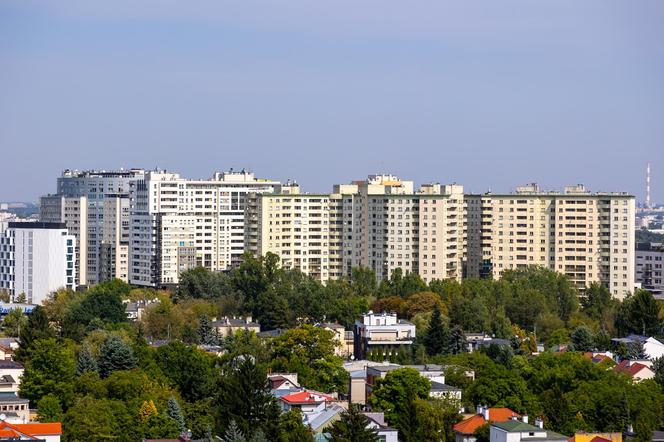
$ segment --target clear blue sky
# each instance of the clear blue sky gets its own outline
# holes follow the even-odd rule
[[[646,160],[653,162],[653,199],[664,203],[664,1],[658,0],[423,1],[411,2],[383,0],[294,1],[68,0],[3,0],[0,9],[0,200],[31,200],[55,189],[55,177],[65,168],[162,167],[193,177],[208,177],[215,170],[247,167],[263,177],[298,180],[306,191],[327,191],[332,185],[385,170],[418,181],[460,182],[471,191],[507,191],[522,183],[536,181],[548,189],[582,181],[594,190],[627,190],[642,198]]]

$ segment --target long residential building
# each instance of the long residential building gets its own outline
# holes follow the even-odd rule
[[[591,193],[581,185],[566,187],[564,192],[541,192],[536,184],[517,188],[514,194],[488,194],[466,195],[468,215],[467,276],[497,278],[506,270],[522,268],[531,265],[539,265],[567,275],[581,291],[591,283],[598,282],[607,286],[615,297],[621,298],[634,289],[634,240],[635,197],[626,193]]]
[[[247,194],[280,191],[281,185],[278,181],[259,179],[247,171],[231,172],[216,173],[209,180],[189,180],[176,173],[161,171],[147,172],[143,178],[136,180],[133,188],[130,215],[129,266],[129,282],[140,286],[164,286],[178,283],[180,273],[187,269],[199,266],[215,271],[226,270],[240,263],[241,257],[244,252],[244,223]]]
[[[69,234],[64,223],[25,222],[10,222],[5,230],[0,233],[0,289],[8,292],[12,300],[16,300],[19,295],[25,294],[27,304],[41,304],[48,296],[52,292],[62,288],[76,289],[75,269],[74,236]]]
[[[367,180],[334,186],[332,194],[303,194],[290,187],[286,193],[251,195],[247,210],[246,249],[258,256],[270,252],[280,255],[283,267],[300,269],[322,281],[350,274],[353,267],[364,266],[374,270],[378,278],[388,278],[396,268],[420,274],[425,281],[447,278],[461,279],[465,240],[463,188],[457,185],[442,186],[437,184],[424,185],[418,192],[413,192],[413,183],[390,175],[371,175]]]

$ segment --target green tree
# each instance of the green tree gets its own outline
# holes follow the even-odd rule
[[[658,316],[659,310],[658,306],[652,294],[646,290],[637,289],[634,295],[626,297],[619,309],[616,319],[616,325],[620,333],[625,334],[633,333],[651,336],[661,332],[662,324]]]
[[[446,353],[451,339],[450,332],[447,326],[442,322],[440,309],[437,306],[433,311],[426,334],[423,339],[423,343],[429,355],[433,355]]]
[[[479,427],[473,432],[473,436],[475,437],[476,442],[489,442],[490,440],[490,425],[489,423],[485,423]]]
[[[583,312],[591,318],[597,320],[601,320],[604,314],[613,307],[614,301],[609,289],[602,284],[594,282],[585,290],[584,295],[581,299],[581,303],[583,308]]]
[[[580,326],[575,328],[571,335],[571,339],[574,351],[587,352],[591,351],[595,348],[593,335],[590,329],[585,326]]]
[[[5,335],[13,337],[19,337],[21,329],[25,329],[28,323],[28,318],[23,314],[22,310],[16,309],[11,309],[8,313],[4,318],[2,322],[3,332],[4,330]]]
[[[98,371],[98,367],[96,359],[95,359],[89,346],[83,346],[79,352],[77,359],[77,374],[80,375],[86,372],[94,372]]]
[[[178,342],[172,342],[157,349],[155,357],[157,364],[165,375],[178,389],[185,399],[194,402],[211,396],[215,384],[214,363],[214,358],[193,346],[188,346]]]
[[[418,397],[422,399],[428,398],[431,385],[430,381],[420,375],[418,371],[412,368],[401,368],[387,373],[386,377],[377,381],[376,386],[369,400],[369,404],[376,409],[384,411],[386,417],[390,423],[399,421],[399,410],[408,409],[411,405],[412,400]]]
[[[10,295],[8,291],[3,289],[0,289],[0,302],[9,303],[11,302]]]
[[[60,399],[63,406],[67,406],[73,398],[74,390],[75,366],[73,349],[69,346],[61,343],[51,338],[34,341],[30,352],[30,358],[25,364],[25,370],[20,383],[20,395],[30,400],[35,406],[41,398],[51,394]]]
[[[660,386],[664,388],[664,357],[660,357],[653,360],[653,364],[652,368],[655,373],[655,380]]]
[[[15,296],[14,301],[14,303],[23,304],[27,303],[27,297],[25,293],[23,292]]]
[[[129,370],[137,367],[137,361],[134,355],[132,347],[117,336],[111,334],[104,342],[100,349],[98,364],[100,374],[102,378],[106,378],[113,372],[119,370]]]
[[[37,403],[38,415],[38,420],[41,422],[61,422],[63,415],[63,410],[59,398],[52,394],[47,394],[40,399]]]
[[[198,343],[206,345],[218,345],[219,341],[217,331],[213,326],[210,320],[207,316],[202,316],[199,321],[199,326],[197,331],[198,339]]]
[[[36,306],[30,315],[27,325],[23,328],[21,330],[20,338],[21,344],[15,355],[15,359],[23,363],[29,356],[33,343],[39,340],[55,337],[55,332],[50,326],[48,317],[46,315],[44,308],[40,306]]]
[[[90,396],[86,396],[77,400],[75,404],[67,410],[63,420],[63,439],[70,442],[79,442],[108,440],[123,435],[125,440],[141,440],[140,436],[135,433],[134,425],[127,425],[134,420],[129,413],[125,403],[116,400],[102,399],[96,399]]]
[[[178,437],[181,433],[176,421],[167,416],[158,414],[154,414],[149,416],[140,426],[140,432],[143,438],[148,439],[170,439]]]
[[[232,419],[222,437],[222,442],[247,442],[243,432],[238,426],[234,420]]]
[[[242,432],[249,437],[253,436],[254,432],[261,428],[269,439],[276,439],[278,435],[275,427],[280,411],[275,399],[270,391],[265,370],[258,366],[253,358],[247,354],[233,358],[223,369],[218,384],[218,394],[215,399],[218,415],[218,428],[227,428],[233,420]]]
[[[313,436],[310,428],[304,425],[301,410],[293,409],[280,415],[278,424],[279,426],[279,442],[313,442]]]
[[[325,391],[333,391],[346,392],[348,373],[343,369],[343,361],[334,354],[336,344],[333,333],[331,331],[309,325],[305,325],[287,331],[273,341],[272,345],[273,369],[279,371],[297,372],[301,384],[309,388]]]
[[[375,295],[377,287],[377,281],[375,272],[371,269],[367,267],[356,267],[352,269],[351,276],[351,286],[354,293],[359,296],[366,297]]]
[[[331,437],[328,441],[332,442],[378,442],[378,433],[374,428],[368,427],[369,421],[367,417],[360,412],[356,405],[350,404],[349,409],[341,414],[340,419],[333,424],[329,431]]]
[[[180,433],[185,432],[187,429],[185,420],[180,406],[178,402],[174,397],[170,397],[168,400],[166,412],[167,416],[174,420],[177,423]]]

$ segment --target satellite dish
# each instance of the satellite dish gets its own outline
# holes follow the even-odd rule
[[[5,421],[7,417],[4,413],[2,414],[0,414],[0,421]]]

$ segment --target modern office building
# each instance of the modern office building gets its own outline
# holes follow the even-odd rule
[[[651,292],[655,296],[660,298],[664,296],[664,244],[660,243],[638,243],[636,248],[635,257],[635,283],[642,288]]]
[[[413,192],[413,183],[390,175],[371,175],[367,180],[346,184],[335,185],[331,194],[303,194],[290,188],[288,193],[255,195],[250,197],[247,214],[246,248],[256,255],[265,255],[268,251],[280,255],[283,267],[299,269],[323,281],[351,274],[352,268],[362,266],[374,269],[378,278],[388,278],[395,269],[419,273],[425,281],[447,278],[461,279],[465,245],[463,186],[431,184],[425,185],[417,192]]]
[[[594,281],[606,285],[615,297],[621,298],[634,289],[634,237],[635,197],[626,193],[591,193],[581,185],[565,187],[564,192],[541,192],[536,184],[520,187],[512,194],[488,194],[466,195],[468,232],[467,253],[467,277],[499,277],[504,270],[523,268],[530,265],[540,265],[567,275],[581,291]]]
[[[245,171],[216,173],[208,180],[191,180],[183,178],[179,174],[162,171],[147,172],[144,178],[137,180],[133,189],[130,212],[129,269],[129,281],[133,284],[145,286],[159,286],[177,284],[182,271],[199,265],[214,271],[229,269],[239,264],[244,250],[245,209],[249,193],[273,192],[281,188],[280,182],[255,178],[254,174]]]
[[[57,181],[57,191],[55,195],[49,195],[41,198],[40,220],[47,222],[64,222],[70,231],[76,238],[76,248],[79,276],[78,285],[92,285],[112,276],[123,275],[126,271],[118,268],[117,261],[114,265],[110,263],[122,258],[123,251],[118,249],[118,245],[127,240],[122,238],[122,229],[113,229],[120,236],[112,238],[110,232],[104,231],[109,225],[114,226],[116,222],[106,223],[105,216],[117,216],[114,212],[118,206],[128,208],[131,188],[137,179],[142,179],[145,174],[144,169],[132,169],[128,170],[108,171],[87,170],[89,171],[65,170]],[[129,213],[125,211],[125,219]],[[127,229],[128,225],[121,226]]]
[[[75,266],[75,237],[69,233],[63,223],[25,222],[27,223],[11,222],[5,230],[0,235],[0,289],[8,291],[13,300],[24,293],[28,304],[41,304],[50,293],[62,288],[76,289]]]

